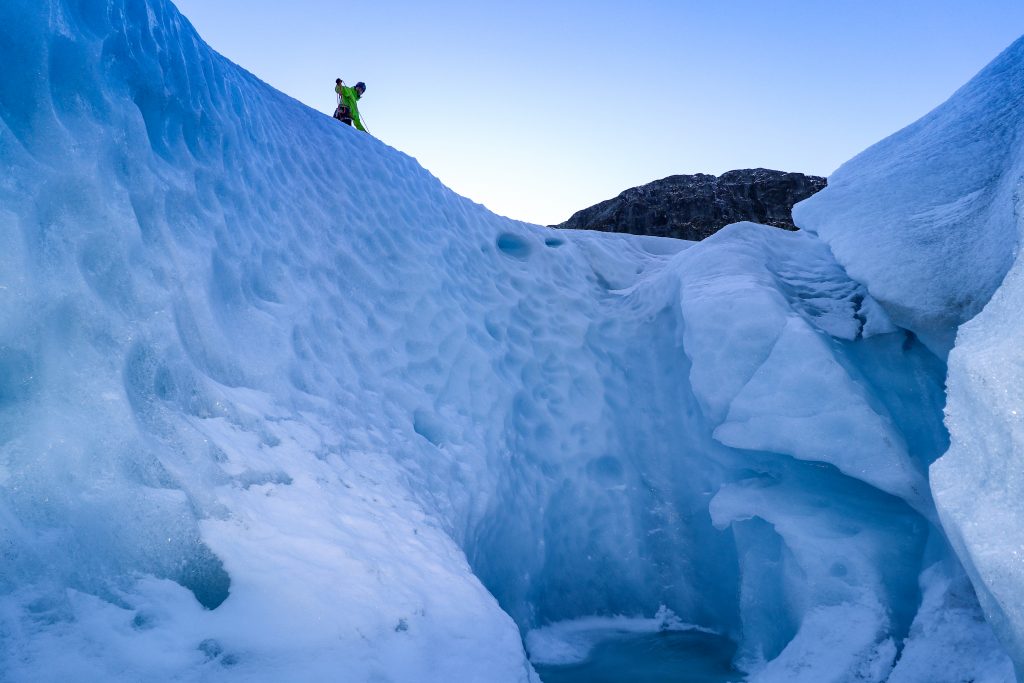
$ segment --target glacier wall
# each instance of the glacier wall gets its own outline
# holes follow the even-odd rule
[[[1021,382],[1024,361],[1018,344],[1022,303],[1021,263],[1019,259],[982,313],[961,328],[949,360],[949,400],[947,423],[953,439],[949,451],[932,466],[932,485],[943,523],[974,583],[989,620],[1008,645],[1019,671],[1024,671],[1024,568],[1020,554],[1023,542],[1020,520],[1022,514],[1024,438],[1021,428],[1024,399]]]
[[[969,574],[987,616],[1009,648],[1019,671],[1024,671],[1024,576],[1020,556],[1022,434],[1020,429],[1024,398],[1020,387],[1022,356],[1018,349],[1021,309],[1021,191],[1024,186],[1024,122],[1019,105],[1024,93],[1024,42],[1021,38],[934,112],[849,161],[830,180],[830,190],[799,205],[797,223],[827,240],[838,260],[879,299],[891,316],[949,356],[947,423],[952,440],[949,451],[931,467],[931,484],[943,526]]]
[[[980,681],[1010,681],[1013,673],[940,526],[927,471],[948,446],[943,418],[945,365],[928,333],[842,258],[842,251],[814,236],[739,223],[698,244],[616,235],[560,233],[499,217],[448,190],[414,160],[295,102],[213,52],[166,0],[7,0],[0,13],[0,102],[0,482],[0,663],[10,680],[265,680],[350,678],[354,680],[536,681],[521,635],[552,622],[596,615],[652,616],[667,607],[681,619],[734,637],[740,666],[759,681],[927,680],[928,672],[951,672]]]
[[[800,203],[793,217],[798,225],[821,236],[853,279],[865,283],[872,295],[884,305],[896,323],[915,332],[942,356],[952,347],[957,326],[974,317],[991,298],[1012,264],[1019,237],[1017,203],[1020,176],[1024,173],[1024,123],[1018,106],[1024,94],[1024,80],[1020,76],[1024,44],[1019,40],[943,104],[918,121],[877,144],[840,167],[829,179],[829,193]]]

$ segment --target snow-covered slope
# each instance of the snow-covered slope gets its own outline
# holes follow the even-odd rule
[[[415,161],[278,93],[210,50],[166,0],[11,0],[0,6],[0,210],[0,518],[0,665],[9,680],[171,680],[536,681],[521,636],[551,623],[592,616],[658,617],[716,630],[738,641],[738,663],[759,681],[920,681],[927,671],[956,671],[980,681],[1008,681],[1013,675],[941,530],[928,487],[927,468],[948,446],[942,423],[944,363],[888,314],[816,236],[739,223],[698,244],[615,235],[561,233],[501,218],[447,190]]]

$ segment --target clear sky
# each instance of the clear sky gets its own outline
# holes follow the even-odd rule
[[[334,111],[334,78],[366,82],[369,88],[359,107],[372,134],[412,156],[454,190],[506,216],[544,224],[561,222],[575,211],[614,196],[625,189],[673,174],[760,167],[827,175],[854,154],[933,109],[1024,32],[1024,0],[640,0],[612,2],[601,0],[366,0],[174,0],[211,46],[280,90],[323,112]]]

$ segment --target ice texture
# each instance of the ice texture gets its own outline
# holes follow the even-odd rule
[[[1024,120],[1019,109],[1024,95],[1024,77],[1021,72],[1024,42],[1018,40],[950,99],[928,115],[848,161],[830,177],[827,189],[794,207],[795,224],[822,237],[852,278],[864,284],[897,324],[913,331],[941,354],[949,351],[957,326],[976,315],[996,290],[1012,263],[1018,241],[1018,181],[1024,169]]]
[[[949,538],[968,563],[963,569],[939,528],[927,470],[946,449],[944,352],[921,342],[935,319],[952,325],[968,313],[908,315],[866,270],[862,278],[834,240],[741,222],[698,244],[613,234],[559,232],[499,217],[450,191],[409,157],[288,98],[212,51],[167,0],[6,0],[0,11],[0,345],[0,670],[8,681],[193,680],[538,681],[522,642],[575,633],[568,624],[685,622],[736,640],[739,664],[755,682],[928,680],[936,651],[963,653],[955,671],[986,681],[1009,680],[1011,666],[981,612],[992,618],[1003,643],[1015,643],[1013,585],[993,581],[980,606],[963,572],[982,588],[1007,556],[1002,544],[976,557],[977,540],[965,534]],[[937,485],[946,525],[958,522],[953,493]],[[950,425],[958,433],[959,394],[952,394]]]
[[[943,526],[977,592],[986,617],[1008,647],[1019,672],[1024,672],[1024,362],[1021,344],[1024,278],[1019,249],[1021,234],[1021,192],[1024,187],[1024,42],[1021,38],[937,110],[847,163],[830,180],[829,188],[795,208],[796,223],[822,237],[854,278],[864,283],[897,323],[910,328],[941,353],[950,348],[946,421],[952,439],[949,451],[931,467],[931,485]],[[930,628],[939,639],[953,617],[942,617]],[[925,661],[916,648],[905,653]]]
[[[989,656],[999,648],[994,641],[994,636],[973,596],[973,591],[967,577],[954,562],[945,561],[927,568],[921,575],[922,603],[904,647],[900,660],[889,679],[889,683],[916,683],[920,681],[974,681],[978,683],[993,683],[1014,680],[1013,665],[1007,658]]]
[[[959,329],[956,345],[949,357],[949,397],[946,420],[951,436],[950,450],[932,466],[932,486],[942,521],[975,586],[987,617],[1010,648],[1019,673],[1024,671],[1024,350],[1020,347],[1024,326],[1024,266],[1019,255],[1005,280],[983,311]],[[1024,178],[1017,177],[1018,188],[1024,187]],[[1019,64],[1017,74],[1024,73]]]

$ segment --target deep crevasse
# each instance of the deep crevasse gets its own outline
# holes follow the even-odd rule
[[[682,619],[737,638],[740,662],[758,681],[924,680],[935,671],[1000,682],[1013,676],[937,523],[926,470],[942,452],[943,362],[889,316],[817,238],[741,223],[698,245],[614,235],[560,233],[504,219],[450,192],[409,158],[296,103],[212,52],[168,3],[158,0],[11,2],[0,7],[0,62],[17,65],[0,82],[0,234],[0,419],[0,656],[12,680],[264,679],[533,681],[520,633],[550,622],[598,614],[654,615],[664,604]]]

